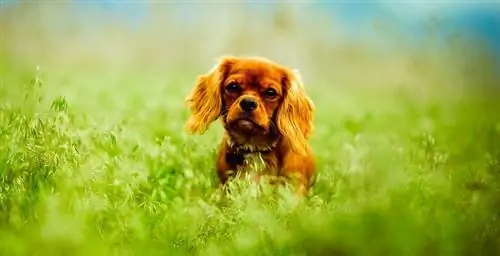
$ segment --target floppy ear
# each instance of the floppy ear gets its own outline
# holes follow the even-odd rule
[[[234,59],[230,57],[222,57],[219,61],[208,73],[198,76],[196,80],[195,86],[188,96],[186,98],[186,102],[191,112],[191,116],[184,128],[190,133],[195,133],[202,134],[207,130],[210,124],[220,116],[222,108],[221,85],[225,77],[225,73],[234,61]]]
[[[285,70],[285,75],[283,80],[284,85],[287,90],[284,98],[277,113],[277,126],[282,136],[288,138],[292,150],[300,154],[305,154],[306,146],[309,135],[313,132],[313,118],[315,107],[313,103],[306,93],[302,80],[298,71]]]

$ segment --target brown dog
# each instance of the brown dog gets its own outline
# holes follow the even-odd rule
[[[255,159],[261,159],[263,164],[262,172],[267,176],[278,178],[283,177],[293,181],[298,193],[306,195],[314,179],[315,167],[314,157],[308,142],[308,138],[313,129],[314,104],[307,96],[298,73],[278,64],[266,59],[257,57],[237,57],[227,56],[220,59],[218,64],[210,71],[198,77],[194,88],[186,100],[192,114],[186,125],[186,129],[191,133],[203,134],[212,122],[221,117],[225,131],[218,155],[217,162],[217,171],[221,184],[226,184],[229,178],[239,174],[247,172],[249,165],[256,164]]]

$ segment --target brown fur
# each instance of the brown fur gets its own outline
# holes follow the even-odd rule
[[[298,72],[293,71],[283,66],[266,59],[258,57],[239,57],[227,56],[220,59],[217,65],[207,73],[198,77],[194,88],[186,100],[192,114],[186,125],[187,131],[191,133],[203,134],[212,122],[221,117],[226,132],[221,144],[216,163],[218,176],[222,185],[237,173],[247,172],[250,159],[262,159],[265,164],[262,174],[278,178],[284,177],[292,180],[300,194],[305,195],[309,191],[315,172],[315,163],[313,153],[308,143],[309,136],[313,130],[313,123],[314,105],[307,95]],[[245,112],[240,104],[243,99],[249,99],[257,103],[254,110]]]

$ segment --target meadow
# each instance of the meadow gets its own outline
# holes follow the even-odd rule
[[[350,41],[332,25],[325,25],[325,16],[304,7],[277,14],[273,21],[258,19],[235,6],[223,10],[213,7],[197,14],[200,20],[193,26],[181,26],[172,21],[175,7],[154,6],[155,15],[139,29],[127,31],[117,17],[104,15],[92,8],[80,16],[67,10],[63,4],[29,4],[2,10],[0,111],[0,255],[431,255],[500,255],[500,80],[487,51],[478,41],[467,37],[436,38],[430,33],[428,39],[412,46],[388,26],[379,26],[370,40]],[[223,130],[217,121],[204,136],[190,136],[182,130],[189,113],[183,101],[198,74],[208,71],[220,54],[252,54],[264,56],[299,69],[303,75],[307,90],[316,105],[315,132],[311,140],[318,161],[318,177],[313,192],[306,201],[298,201],[285,190],[276,196],[265,191],[258,195],[249,184],[235,184],[240,190],[224,198],[218,193],[213,159]],[[375,50],[374,39],[390,47]],[[308,13],[305,20],[296,13]],[[307,29],[314,22],[316,29]]]

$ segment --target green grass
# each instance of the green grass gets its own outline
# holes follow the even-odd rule
[[[204,254],[246,254],[285,255],[307,254],[372,255],[376,254],[411,255],[492,255],[499,252],[499,218],[500,126],[494,109],[487,110],[484,101],[452,102],[446,97],[415,101],[402,95],[386,105],[360,111],[363,115],[343,115],[314,93],[318,109],[316,134],[312,142],[318,158],[319,180],[309,201],[297,205],[290,197],[253,196],[249,187],[225,201],[219,200],[215,193],[214,154],[221,129],[216,126],[204,137],[189,137],[181,132],[187,114],[183,109],[181,92],[156,99],[157,106],[148,107],[146,97],[137,96],[132,89],[108,91],[107,99],[135,103],[120,110],[119,116],[111,109],[99,109],[99,105],[90,107],[104,117],[98,122],[92,120],[93,115],[75,110],[64,96],[44,100],[46,83],[35,73],[32,79],[25,81],[26,88],[17,91],[19,101],[5,100],[0,112],[1,134],[0,161],[1,174],[0,207],[1,249],[3,255],[27,254],[50,255],[74,252],[84,255],[92,253]],[[87,97],[77,99],[85,106]]]
[[[315,136],[310,140],[318,160],[318,180],[311,196],[305,202],[298,202],[286,192],[273,196],[267,192],[256,197],[252,187],[242,184],[239,191],[223,200],[218,193],[214,166],[215,152],[223,131],[217,122],[204,136],[187,136],[182,129],[188,115],[183,99],[197,74],[188,70],[175,76],[147,75],[124,71],[115,76],[76,70],[61,74],[53,70],[21,69],[12,61],[2,66],[2,79],[0,117],[0,255],[90,255],[94,254],[147,255],[418,255],[500,255],[500,105],[494,92],[486,93],[475,86],[497,82],[470,77],[460,89],[454,88],[449,73],[427,77],[431,83],[414,87],[329,86],[325,83],[306,85],[317,107]],[[450,86],[432,86],[433,82]]]

